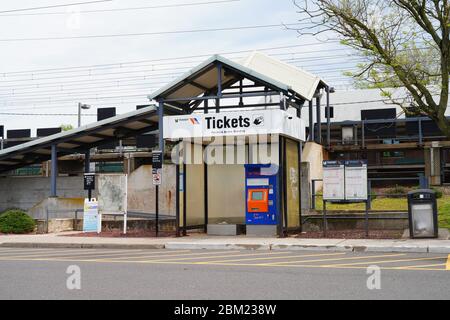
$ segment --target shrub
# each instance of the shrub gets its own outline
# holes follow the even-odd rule
[[[408,191],[405,187],[397,185],[395,187],[388,189],[385,192],[386,195],[395,196],[406,195]]]
[[[439,189],[434,187],[430,188],[435,192],[436,196],[436,199],[441,199],[443,196],[443,192]]]
[[[24,234],[29,233],[34,231],[36,223],[32,218],[23,211],[19,210],[9,210],[0,215],[0,232],[7,234]]]

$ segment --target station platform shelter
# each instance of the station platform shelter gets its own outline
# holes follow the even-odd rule
[[[311,112],[314,99],[318,102],[320,113],[320,98],[325,92],[329,106],[329,87],[321,78],[260,53],[254,53],[239,61],[232,61],[220,56],[214,56],[163,88],[148,97],[158,104],[159,120],[159,150],[171,151],[171,159],[164,159],[176,164],[177,189],[176,198],[176,226],[178,235],[186,235],[188,231],[202,229],[210,233],[230,227],[237,233],[245,226],[247,235],[285,236],[290,230],[301,231],[301,175],[302,147],[306,139],[306,125],[302,118],[302,108],[309,106]]]

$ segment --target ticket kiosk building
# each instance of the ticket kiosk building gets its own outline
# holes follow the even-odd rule
[[[301,226],[301,181],[300,169],[302,144],[306,139],[305,123],[301,118],[303,106],[309,101],[310,108],[322,89],[328,91],[328,86],[319,78],[299,69],[259,53],[255,53],[238,62],[219,56],[214,56],[167,86],[148,97],[159,104],[159,146],[166,156],[165,163],[174,162],[177,168],[176,217],[177,234],[185,236],[188,230],[201,229],[208,231],[208,225],[246,225],[248,235],[286,235],[289,230],[299,230]],[[171,154],[171,159],[166,158]]]

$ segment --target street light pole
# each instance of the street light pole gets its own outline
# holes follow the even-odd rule
[[[86,104],[78,103],[78,128],[81,127],[81,116],[82,110],[88,110],[92,107],[90,105]]]

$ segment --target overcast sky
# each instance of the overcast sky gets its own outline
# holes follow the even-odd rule
[[[8,129],[47,127],[68,124],[76,125],[77,117],[58,114],[76,114],[78,102],[88,103],[96,107],[117,107],[119,113],[134,110],[136,105],[148,103],[145,96],[208,57],[183,58],[189,56],[300,45],[306,45],[289,48],[264,50],[269,54],[323,76],[329,82],[341,88],[346,82],[341,73],[355,65],[348,50],[331,41],[322,43],[309,36],[298,37],[295,31],[285,29],[280,25],[298,22],[299,17],[291,0],[121,0],[67,7],[0,13],[0,124],[5,124]],[[266,25],[279,24],[279,27],[179,34],[143,35],[79,39],[44,39],[49,38],[167,32]],[[90,1],[86,0],[2,0],[0,7],[2,12],[20,9]],[[98,11],[118,9],[167,5],[205,3],[209,4],[122,11]],[[3,113],[56,114],[51,116],[25,115],[7,115]],[[67,69],[73,67],[118,64],[123,65]],[[87,116],[82,119],[84,123],[93,122],[95,117]],[[248,53],[228,54],[228,58],[237,58]],[[182,58],[176,60],[153,61],[168,58]],[[47,69],[66,68],[58,70]]]

